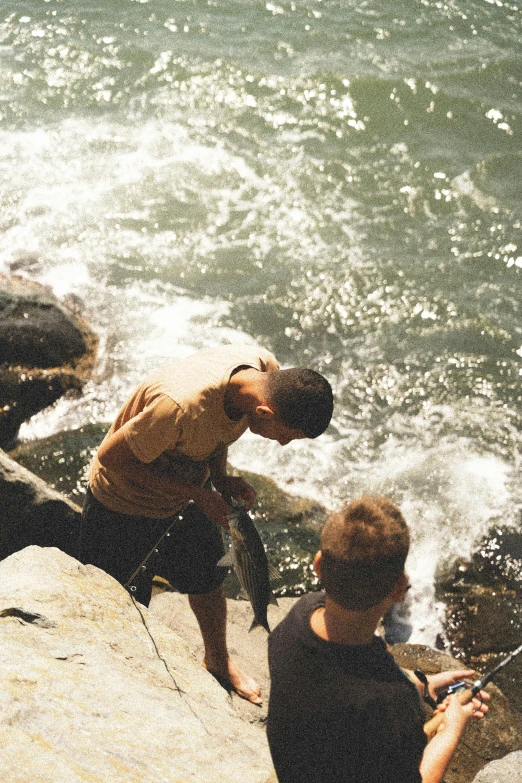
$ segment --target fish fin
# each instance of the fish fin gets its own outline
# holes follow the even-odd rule
[[[281,580],[281,575],[277,568],[273,565],[269,565],[268,568],[268,573],[270,581],[277,581]]]
[[[263,621],[265,622],[259,621],[255,618],[254,618],[250,627],[249,632],[253,630],[258,627],[262,627],[268,632],[266,633],[270,633],[270,629],[267,620]]]
[[[232,551],[230,550],[218,561],[217,566],[220,567],[234,567],[234,563]]]
[[[278,604],[276,596],[272,594],[270,598],[269,605],[273,605],[278,606]]]

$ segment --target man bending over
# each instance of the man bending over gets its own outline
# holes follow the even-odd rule
[[[316,438],[329,426],[333,407],[332,390],[326,378],[311,369],[281,369],[271,352],[249,345],[225,345],[202,351],[163,367],[149,375],[121,409],[93,461],[83,513],[80,560],[99,566],[131,589],[137,600],[147,605],[150,599],[152,575],[165,577],[179,592],[187,593],[202,633],[205,649],[203,665],[213,674],[226,681],[239,695],[255,703],[262,703],[258,684],[236,666],[228,654],[226,638],[226,599],[221,585],[227,570],[216,566],[224,552],[220,527],[228,527],[232,499],[243,500],[249,510],[255,501],[256,492],[244,479],[227,475],[227,447],[248,430],[284,445],[295,439]],[[130,579],[151,550],[155,553],[147,570]],[[154,552],[156,543],[169,527],[169,533]]]

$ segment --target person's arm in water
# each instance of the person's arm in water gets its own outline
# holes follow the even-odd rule
[[[233,511],[223,498],[219,491],[208,490],[198,486],[179,483],[173,480],[168,473],[155,463],[144,463],[136,457],[127,443],[123,432],[120,428],[102,444],[98,452],[98,458],[101,464],[109,470],[124,471],[129,479],[140,485],[145,485],[161,493],[174,493],[184,500],[191,500],[214,522],[228,528],[227,518]]]
[[[231,499],[243,501],[246,510],[250,510],[254,504],[256,497],[256,492],[253,487],[241,477],[237,476],[229,476],[227,473],[227,466],[228,448],[224,446],[216,451],[209,462],[211,480],[214,487],[227,501]]]
[[[420,766],[420,771],[423,783],[443,783],[443,778],[456,749],[459,740],[468,721],[472,716],[479,719],[483,718],[488,709],[487,705],[481,703],[477,698],[465,705],[460,704],[457,695],[452,695],[438,708],[444,711],[441,724],[435,735],[428,743],[425,749]],[[490,698],[485,692],[481,692],[482,698]]]

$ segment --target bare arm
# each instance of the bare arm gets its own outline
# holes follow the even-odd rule
[[[488,709],[487,705],[482,704],[476,699],[462,706],[455,694],[448,699],[443,707],[444,713],[442,722],[437,732],[427,745],[422,758],[420,768],[422,783],[443,783],[443,778],[455,751],[459,740],[469,719],[473,716],[477,718],[483,718],[485,713]]]
[[[428,734],[430,739],[424,752],[420,768],[423,783],[442,783],[446,771],[455,751],[466,724],[472,715],[476,718],[482,718],[488,709],[487,705],[481,703],[476,698],[470,704],[462,705],[456,696],[444,701],[436,710],[434,715],[440,714],[442,721],[439,728],[434,735]],[[435,701],[439,693],[451,685],[468,680],[475,674],[475,670],[452,670],[428,675],[429,693]],[[424,685],[411,670],[404,669],[404,671],[416,685],[421,695],[424,696]],[[489,700],[489,694],[481,690],[480,695],[483,700]]]
[[[226,500],[234,499],[243,501],[246,509],[251,509],[256,499],[256,493],[252,486],[242,478],[238,476],[231,476],[227,475],[227,467],[228,447],[224,447],[215,453],[209,463],[212,484]]]
[[[228,528],[227,516],[232,513],[232,509],[223,499],[220,494],[194,485],[183,484],[175,481],[168,473],[155,463],[144,463],[135,456],[126,441],[122,430],[118,430],[106,441],[101,446],[98,453],[99,462],[109,471],[113,470],[124,471],[129,479],[139,485],[146,485],[152,489],[162,493],[175,494],[185,501],[191,500],[213,521]]]
[[[209,460],[210,476],[213,484],[217,487],[224,480],[228,478],[227,473],[227,469],[228,447],[224,446],[221,448],[217,449]]]

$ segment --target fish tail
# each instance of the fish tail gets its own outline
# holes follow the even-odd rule
[[[254,618],[250,627],[249,632],[250,632],[257,627],[262,627],[268,632],[266,633],[270,633],[270,628],[267,620],[266,619],[262,620],[260,620],[254,617]]]

